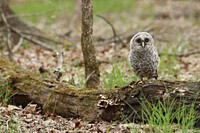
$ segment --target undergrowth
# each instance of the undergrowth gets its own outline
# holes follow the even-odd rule
[[[195,132],[196,131],[194,127],[196,121],[199,119],[195,111],[195,102],[190,104],[190,106],[186,105],[183,100],[177,105],[176,101],[175,100],[171,101],[168,100],[164,101],[165,102],[159,100],[155,103],[154,104],[150,102],[146,99],[144,97],[143,101],[140,101],[140,106],[141,104],[142,111],[140,115],[139,117],[142,119],[142,124],[146,124],[145,123],[149,124],[149,131],[151,132],[158,133],[162,132],[163,133],[172,133],[176,131],[179,131],[183,133],[187,133],[189,131]],[[134,108],[129,105],[133,111],[136,115],[139,115],[135,110]],[[124,119],[124,114],[123,117]]]
[[[9,101],[12,96],[13,96],[10,90],[8,89],[10,84],[7,82],[3,83],[3,81],[0,82],[2,82],[0,88],[0,101],[4,104],[8,104]]]
[[[8,117],[9,115],[8,121],[7,119],[6,124],[2,119],[2,115],[5,115],[7,114],[3,114],[0,113],[0,120],[1,120],[3,121],[0,121],[0,132],[13,133],[17,133],[18,126],[19,126],[17,122],[13,120],[15,119],[13,118],[14,116],[13,112],[9,112],[12,114],[8,114],[7,115]],[[11,93],[11,90],[9,90],[10,83],[8,82],[1,81],[0,92],[0,107],[2,106],[6,106],[8,105],[11,98],[14,94]]]

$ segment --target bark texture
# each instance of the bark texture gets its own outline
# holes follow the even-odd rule
[[[184,82],[178,81],[174,82],[170,81],[150,81],[140,85],[133,83],[129,84],[128,86],[116,88],[108,90],[102,89],[101,90],[95,89],[83,89],[72,86],[65,84],[60,83],[50,78],[34,73],[29,72],[24,70],[17,66],[5,60],[0,58],[0,85],[2,90],[7,89],[11,90],[14,95],[13,99],[14,103],[25,105],[31,101],[38,104],[42,106],[44,110],[58,114],[64,117],[72,117],[74,118],[79,117],[85,120],[89,120],[91,121],[100,119],[108,121],[119,120],[123,120],[122,114],[128,119],[132,121],[141,121],[141,114],[142,110],[141,102],[146,100],[152,104],[155,104],[158,100],[165,101],[174,101],[175,106],[173,107],[178,107],[180,103],[184,102],[188,108],[195,102],[196,115],[199,121],[200,109],[200,82]],[[7,82],[9,86],[4,86]]]
[[[100,78],[99,65],[96,59],[96,54],[94,46],[92,43],[93,35],[93,11],[92,0],[82,0],[82,26],[81,43],[84,60],[85,67],[85,71],[86,87],[89,88],[97,88],[100,82]]]

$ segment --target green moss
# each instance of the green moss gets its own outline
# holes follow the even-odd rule
[[[5,70],[5,68],[9,69],[13,69],[17,66],[15,65],[14,64],[10,62],[5,60],[6,59],[0,58],[0,68],[4,68]]]
[[[86,88],[76,89],[72,86],[67,88],[66,87],[65,85],[64,87],[54,88],[53,91],[59,93],[67,94],[72,95],[79,95],[79,96],[83,95],[87,94],[85,95],[90,94],[98,94],[106,92],[109,92],[107,91],[106,91],[102,89],[103,90],[97,89],[90,89]],[[115,89],[111,89],[110,92],[112,92],[113,90],[113,92],[117,90]]]

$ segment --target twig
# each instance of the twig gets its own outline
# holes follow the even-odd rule
[[[54,50],[47,44],[43,42],[33,38],[33,37],[30,36],[25,34],[16,28],[11,26],[7,21],[7,20],[4,14],[2,12],[2,18],[7,28],[6,28],[9,34],[10,33],[11,33],[11,31],[15,32],[17,34],[22,38],[31,42],[38,45],[47,50],[52,51]],[[18,47],[22,44],[19,43],[21,43],[19,40],[18,45],[18,46],[14,48],[16,49],[12,50],[11,51],[11,46],[9,46],[11,42],[10,43],[10,39],[7,39],[7,44],[9,55],[9,56],[12,60],[11,56],[12,58],[12,51],[14,51],[18,49],[19,48],[16,48]],[[10,38],[11,36],[11,34],[10,35],[6,38]]]
[[[19,49],[22,44],[24,39],[23,38],[22,36],[19,40],[19,41],[16,46],[14,46],[13,50],[12,48],[12,53],[14,53]]]
[[[114,42],[116,46],[116,40],[117,42],[116,37],[118,39],[120,43],[122,43],[123,46],[127,45],[121,40],[122,39],[118,37],[116,33],[116,31],[114,27],[110,21],[109,21],[104,17],[100,15],[96,15],[101,18],[109,25],[110,25],[111,28],[114,36]]]
[[[9,126],[10,118],[6,121],[6,126],[7,132],[9,130]]]
[[[11,45],[11,41],[10,40],[11,36],[10,25],[9,25],[4,13],[2,11],[1,17],[2,15],[2,19],[5,25],[6,25],[7,35],[7,39],[6,37],[7,43],[6,44],[8,51],[9,58],[12,62],[13,60],[13,56],[11,48],[12,46]]]
[[[55,54],[53,55],[56,59],[56,63],[57,65],[55,69],[54,68],[54,73],[56,76],[56,80],[59,81],[62,75],[62,73],[60,71],[63,65],[64,59],[64,53],[62,52],[58,53],[60,52],[55,52]]]
[[[91,71],[93,72],[89,74],[86,79],[85,84],[86,84],[91,77],[95,72],[96,71]]]
[[[137,33],[132,32],[130,33],[124,33],[117,36],[118,39],[119,37],[120,39],[120,40],[126,40],[126,42],[130,41],[130,39]],[[104,39],[104,41],[101,41],[97,42],[96,46],[99,46],[109,44],[116,41],[116,42],[120,42],[119,41],[119,39],[117,40],[116,39],[116,38],[111,37],[112,38]],[[145,28],[143,31],[149,32],[153,30],[153,28],[151,27],[147,27],[149,28]]]
[[[200,54],[200,51],[198,49],[197,51],[187,52],[189,53],[177,54],[166,54],[160,53],[159,56],[167,55],[170,56],[185,57],[188,57],[192,55],[199,54]]]
[[[10,27],[11,30],[22,37],[23,38],[33,43],[38,45],[47,50],[52,51],[54,50],[47,44],[36,39],[34,39],[34,38],[29,36],[22,33],[20,33],[22,32],[17,29],[13,27]]]
[[[200,51],[198,50],[196,51],[194,51],[182,54],[179,54],[176,56],[181,57],[186,57],[196,54],[200,54]]]
[[[120,41],[115,39],[117,38],[110,37],[112,38],[105,39],[102,41],[97,42],[96,45],[96,46],[100,46],[104,45],[111,44],[111,43],[117,41],[115,42],[119,42]],[[118,38],[120,38],[122,40],[129,40],[129,38],[133,36],[135,33],[131,33],[133,32],[125,34],[119,35],[118,34]]]
[[[40,46],[45,49],[51,51],[53,51],[52,47],[46,42],[52,42],[57,44],[60,43],[58,44],[63,44],[63,42],[62,41],[58,41],[47,37],[34,32],[35,33],[33,33],[26,31],[22,30],[22,31],[16,27],[11,25],[10,23],[9,25],[8,19],[11,19],[19,16],[14,15],[6,15],[3,13],[1,14],[2,20],[5,24],[6,29],[8,33],[7,38],[7,47],[9,54],[10,59],[12,59],[12,52],[18,51],[17,50],[21,45],[24,39],[25,40],[26,40]],[[11,38],[12,32],[16,33],[17,34],[21,37],[19,41],[16,46],[12,49],[11,44]],[[1,28],[1,30],[5,30],[3,29]],[[40,39],[37,39],[38,38]]]
[[[53,71],[59,71],[62,67],[64,59],[63,60],[64,56],[64,53],[62,52],[58,53],[60,52],[56,52],[54,55],[54,57],[56,57],[57,62],[57,66],[55,70]]]
[[[56,43],[62,44],[63,42],[52,39],[48,37],[44,36],[43,35],[31,32],[26,32],[25,31],[21,32],[22,34],[31,35],[42,39]]]

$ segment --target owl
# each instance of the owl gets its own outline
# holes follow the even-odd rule
[[[130,62],[131,67],[136,76],[138,76],[143,83],[143,78],[145,77],[149,79],[153,78],[157,79],[158,75],[157,70],[159,65],[160,59],[157,51],[154,45],[154,41],[152,37],[149,33],[145,32],[139,32],[133,36],[130,42],[129,63]]]

